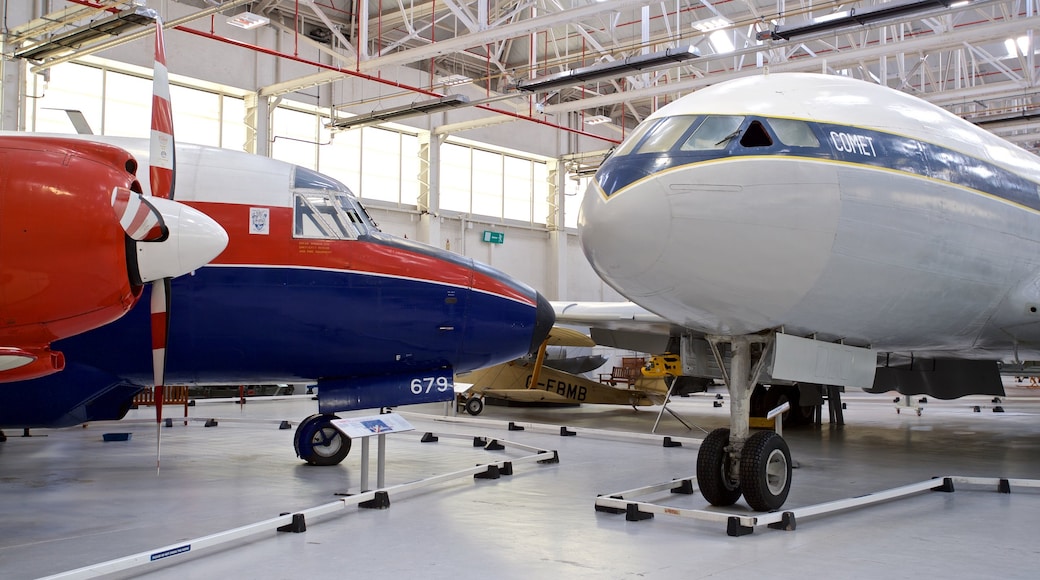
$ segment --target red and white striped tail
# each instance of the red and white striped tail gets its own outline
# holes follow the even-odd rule
[[[167,237],[168,233],[160,213],[139,194],[128,189],[118,186],[113,189],[111,202],[116,216],[127,235],[134,240],[148,242],[162,241]]]
[[[156,17],[155,51],[151,127],[149,183],[153,195],[169,199],[173,198],[175,145],[173,130],[173,121],[163,35],[162,22]]]

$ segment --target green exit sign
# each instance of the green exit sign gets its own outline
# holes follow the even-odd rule
[[[504,233],[485,230],[483,233],[483,241],[488,243],[501,244],[504,242]]]

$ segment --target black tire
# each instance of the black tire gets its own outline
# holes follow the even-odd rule
[[[764,408],[760,416],[764,416],[768,412],[787,401],[790,405],[790,409],[783,414],[783,426],[791,427],[811,422],[813,417],[813,408],[800,406],[800,392],[797,386],[772,386],[766,393],[764,399]]]
[[[715,506],[731,506],[741,497],[741,489],[739,483],[730,480],[726,473],[726,469],[729,457],[724,448],[729,444],[729,436],[730,430],[726,428],[719,428],[714,430],[706,436],[700,446],[697,459],[697,479],[700,492],[709,503]]]
[[[319,466],[337,465],[348,455],[351,447],[351,439],[330,424],[333,419],[339,419],[334,415],[323,415],[317,414],[307,418],[297,428],[294,439],[294,444],[297,455],[309,464]]]
[[[758,431],[748,438],[743,448],[741,457],[740,484],[745,500],[751,508],[757,511],[773,511],[782,507],[788,496],[791,486],[792,465],[789,447],[783,438],[772,431]]]
[[[484,404],[482,400],[479,396],[473,396],[466,400],[465,405],[465,409],[467,413],[473,416],[479,415],[482,411],[484,407]]]

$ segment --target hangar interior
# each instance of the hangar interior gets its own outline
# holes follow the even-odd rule
[[[474,258],[521,280],[552,300],[622,301],[623,297],[596,276],[580,248],[578,208],[598,164],[648,116],[685,94],[729,79],[780,72],[813,72],[857,78],[919,96],[1034,153],[1040,150],[1035,34],[1040,20],[1032,0],[801,2],[678,0],[163,0],[144,3],[164,18],[176,138],[287,161],[335,177],[355,191],[384,231]],[[645,434],[654,414],[622,408],[552,411],[488,409],[488,423],[445,424],[457,413],[436,404],[420,408],[417,425],[470,438],[485,434],[560,453],[561,465],[526,465],[509,481],[455,483],[395,498],[392,510],[362,511],[334,524],[317,518],[311,532],[235,542],[230,550],[117,576],[210,577],[220,573],[279,578],[334,571],[452,577],[557,575],[576,578],[804,576],[824,568],[848,577],[935,575],[1033,577],[1036,492],[943,496],[928,494],[788,530],[739,539],[709,525],[667,519],[642,523],[593,510],[595,496],[689,475],[700,429],[725,424],[726,405],[711,393],[676,403],[697,429],[667,419],[661,434],[692,439],[685,448],[587,433],[566,439],[567,426]],[[98,423],[8,440],[0,448],[6,522],[0,526],[0,576],[37,577],[178,543],[361,491],[361,457],[323,471],[302,465],[289,454],[288,434],[273,426],[316,412],[309,395],[235,407],[223,401],[192,412],[193,423],[168,430],[163,472],[176,475],[151,480],[156,430],[148,409],[134,411],[124,424]],[[151,98],[152,30],[139,13],[140,3],[115,0],[5,0],[0,121],[3,131],[146,136]],[[790,435],[800,481],[790,501],[798,508],[948,474],[1013,478],[1036,477],[1038,451],[1035,392],[1018,387],[1007,401],[969,399],[896,414],[884,397],[848,396],[850,428],[828,425]],[[434,454],[413,439],[393,438],[389,480],[408,483],[462,464],[486,461],[479,446],[439,447]],[[553,436],[505,428],[509,421],[532,421],[559,430]],[[99,441],[100,432],[132,432],[123,447]],[[198,424],[209,416],[220,433]],[[671,511],[693,507],[679,498]]]
[[[288,160],[340,179],[359,195],[384,230],[470,256],[520,278],[554,300],[613,300],[622,298],[596,277],[581,253],[576,233],[579,205],[590,177],[606,153],[650,113],[692,90],[740,76],[795,70],[843,75],[884,84],[929,100],[1034,152],[1040,142],[1035,121],[1037,72],[1034,37],[1037,9],[1033,2],[980,0],[969,2],[826,2],[566,0],[318,1],[166,1],[147,4],[165,18],[177,138]],[[132,17],[134,2],[6,1],[1,129],[67,133],[76,131],[72,118],[98,135],[145,135],[151,71],[150,30]],[[484,242],[485,230],[505,234],[502,244]],[[583,73],[559,82],[566,71]]]

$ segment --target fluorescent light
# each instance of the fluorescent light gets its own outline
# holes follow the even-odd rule
[[[429,100],[371,112],[366,114],[334,120],[326,125],[326,128],[333,130],[340,130],[378,124],[397,119],[431,113],[468,104],[469,100],[465,95],[455,94]]]
[[[269,18],[246,11],[233,17],[229,17],[226,21],[229,25],[248,30],[264,26],[270,23]]]
[[[636,55],[609,62],[604,62],[576,69],[565,71],[530,81],[522,80],[517,81],[513,88],[521,91],[536,92],[572,85],[581,84],[588,81],[602,78],[617,77],[630,72],[647,71],[670,66],[683,61],[699,57],[699,51],[692,45],[653,53]]]
[[[472,83],[475,79],[459,74],[451,74],[451,75],[441,78],[439,83],[445,86],[454,86],[464,84]]]
[[[813,23],[818,24],[829,22],[849,17],[850,15],[850,11],[846,10],[844,11],[840,11],[825,15],[817,17],[813,19]]]
[[[715,17],[712,18],[696,22],[692,24],[694,28],[702,32],[707,33],[721,28],[725,28],[733,23],[731,21],[723,17]]]
[[[612,118],[602,115],[595,115],[593,116],[589,116],[585,118],[584,123],[587,125],[596,125],[610,122]]]

